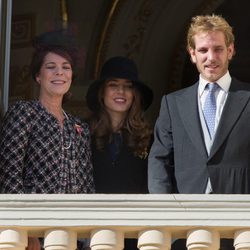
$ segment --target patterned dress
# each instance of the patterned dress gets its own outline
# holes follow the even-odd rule
[[[65,113],[64,126],[61,128],[56,118],[45,109],[39,101],[33,101],[27,102],[23,101],[19,101],[9,109],[4,118],[1,130],[0,151],[0,193],[94,193],[93,170],[91,161],[90,134],[88,125],[80,120]]]

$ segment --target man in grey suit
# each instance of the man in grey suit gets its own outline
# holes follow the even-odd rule
[[[234,36],[231,27],[223,17],[214,15],[193,17],[187,36],[187,47],[192,61],[196,66],[200,74],[199,81],[190,87],[165,95],[162,99],[160,113],[155,125],[155,138],[149,156],[149,167],[148,180],[150,193],[210,193],[233,194],[250,194],[250,84],[241,82],[230,76],[228,65],[234,54]],[[211,87],[211,92],[208,83]]]
[[[160,113],[155,126],[155,138],[149,156],[148,177],[149,193],[210,193],[233,194],[250,194],[250,84],[241,82],[230,76],[228,69],[229,62],[234,54],[234,36],[231,27],[222,16],[208,15],[206,16],[198,16],[193,18],[187,36],[187,47],[192,61],[196,66],[200,74],[199,81],[192,86],[167,95],[163,96],[161,106]],[[220,250],[229,250],[234,249],[232,240],[222,239]],[[185,240],[177,240],[173,244],[171,249],[185,249]]]

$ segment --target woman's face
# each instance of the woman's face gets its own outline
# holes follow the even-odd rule
[[[36,80],[40,85],[40,95],[44,95],[48,97],[50,96],[52,97],[56,96],[59,97],[63,97],[64,94],[67,93],[71,85],[73,72],[72,71],[72,67],[69,61],[65,58],[59,55],[52,52],[49,52],[45,57],[43,63],[39,72],[36,78]]]
[[[121,114],[125,116],[130,108],[133,102],[134,96],[134,91],[133,84],[130,80],[117,78],[115,78],[109,80],[105,83],[103,101],[104,99],[104,104],[106,108],[106,109],[111,116],[117,114]]]

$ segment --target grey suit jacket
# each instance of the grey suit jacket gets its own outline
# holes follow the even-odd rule
[[[168,95],[163,96],[161,106],[160,113],[155,125],[155,138],[149,156],[148,177],[149,193],[204,193],[206,188],[208,177],[210,178],[214,193],[250,193],[250,84],[241,82],[233,78],[228,95],[215,136],[209,157],[206,151],[201,124],[199,116],[197,98],[198,82],[190,87],[175,92]]]

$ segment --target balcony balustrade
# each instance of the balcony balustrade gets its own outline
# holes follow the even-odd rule
[[[250,250],[250,195],[186,195],[182,194],[132,195],[123,194],[119,195],[103,194],[61,195],[57,194],[47,195],[41,194],[15,195],[1,194],[0,199],[0,249],[17,250],[25,250],[28,237],[44,237],[44,250],[75,250],[77,239],[89,238],[92,250],[119,250],[124,248],[124,238],[138,238],[138,249],[143,250],[166,250],[171,249],[171,242],[176,239],[181,238],[187,239],[187,250],[219,250],[221,237],[234,239],[234,246],[236,250]]]

